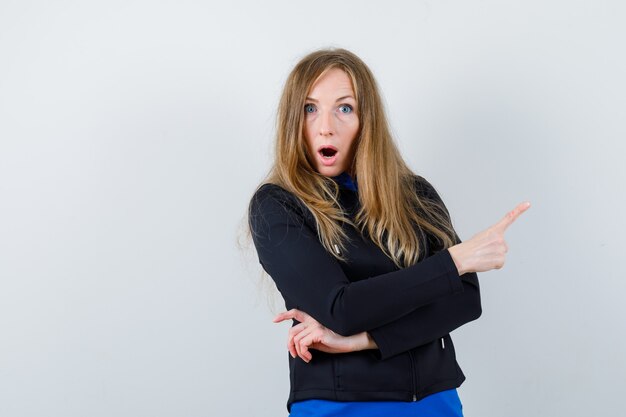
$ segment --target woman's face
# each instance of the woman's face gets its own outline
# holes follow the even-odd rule
[[[356,148],[353,144],[359,128],[359,121],[356,111],[356,101],[350,78],[347,73],[338,68],[333,68],[325,73],[312,87],[307,97],[304,108],[305,116],[305,137],[309,154],[313,159],[317,172],[326,176],[336,176],[345,171],[350,171],[352,158]]]

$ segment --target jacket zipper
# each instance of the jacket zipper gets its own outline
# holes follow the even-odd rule
[[[416,392],[416,377],[415,379],[416,372],[414,360],[412,351],[408,350],[409,355],[411,364],[411,368],[412,388],[412,392],[413,398],[412,396],[412,401],[417,401]]]

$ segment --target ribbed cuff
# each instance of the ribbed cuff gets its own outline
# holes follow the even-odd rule
[[[449,280],[451,288],[451,292],[454,294],[456,293],[463,292],[464,288],[457,268],[451,255],[448,249],[437,252],[441,255],[437,257],[438,261],[442,264],[442,268],[446,269],[446,274]]]

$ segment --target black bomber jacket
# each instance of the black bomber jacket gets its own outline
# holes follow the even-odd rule
[[[286,407],[290,411],[292,402],[313,398],[340,401],[417,401],[430,394],[460,386],[466,378],[457,362],[453,343],[449,333],[460,326],[476,319],[482,314],[477,273],[467,273],[460,276],[448,250],[437,250],[437,241],[415,229],[424,243],[425,253],[415,265],[400,269],[371,241],[350,225],[342,225],[350,239],[343,254],[349,261],[340,262],[324,249],[318,238],[315,220],[304,204],[294,195],[277,185],[265,183],[256,190],[249,204],[249,221],[260,264],[275,282],[284,299],[287,309],[296,308],[309,314],[323,325],[341,335],[345,336],[367,331],[377,344],[378,349],[332,354],[312,349],[313,358],[309,363],[289,355],[290,392]],[[339,183],[339,203],[352,220],[359,206],[358,193]],[[415,176],[415,190],[422,198],[434,200],[449,214],[435,189],[422,176]],[[461,241],[455,233],[456,243]]]

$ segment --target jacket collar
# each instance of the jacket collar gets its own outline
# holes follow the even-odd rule
[[[331,177],[334,181],[336,181],[339,185],[356,192],[358,190],[358,186],[356,178],[353,179],[346,171],[343,172],[337,176]]]

